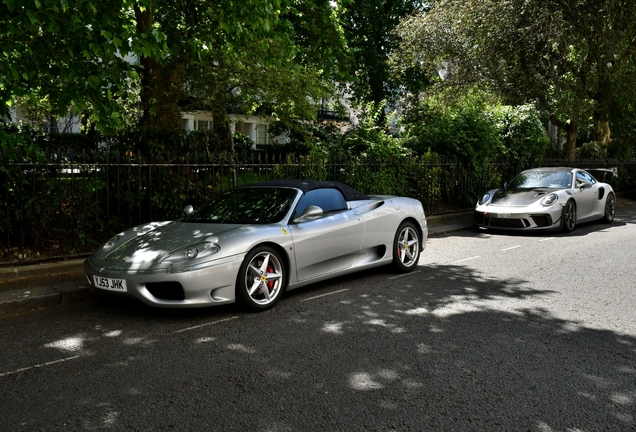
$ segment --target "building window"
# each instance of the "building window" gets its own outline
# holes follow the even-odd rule
[[[261,124],[256,126],[256,144],[259,145],[265,145],[270,144],[270,142],[267,125],[263,124]]]
[[[196,120],[195,123],[195,130],[211,130],[212,128],[212,121],[208,120]]]

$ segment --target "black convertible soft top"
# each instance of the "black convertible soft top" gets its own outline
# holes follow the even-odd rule
[[[333,188],[339,190],[343,195],[346,201],[363,200],[370,199],[367,195],[351,187],[341,183],[331,181],[309,180],[305,180],[295,179],[291,180],[272,180],[240,186],[241,187],[259,187],[263,186],[272,187],[287,187],[299,189],[305,193],[311,190],[322,188]]]

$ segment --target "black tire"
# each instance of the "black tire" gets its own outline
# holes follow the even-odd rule
[[[286,285],[286,271],[284,262],[281,258],[280,254],[271,247],[263,246],[259,246],[250,251],[246,256],[239,270],[236,285],[236,298],[241,303],[249,310],[254,311],[263,311],[269,309],[275,305],[281,297]]]
[[[562,226],[564,232],[568,233],[573,231],[576,225],[576,205],[573,200],[569,200],[564,207],[562,217],[563,221]]]
[[[610,223],[614,220],[616,207],[616,201],[614,193],[609,193],[606,199],[605,204],[605,211],[603,219],[604,223]]]
[[[421,237],[415,225],[411,222],[406,221],[401,224],[395,234],[393,248],[393,266],[396,271],[402,273],[407,273],[413,270],[418,263],[421,250]]]

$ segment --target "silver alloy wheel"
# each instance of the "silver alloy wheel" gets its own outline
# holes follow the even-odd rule
[[[403,229],[400,232],[397,239],[397,250],[396,252],[399,260],[404,267],[409,268],[415,265],[419,258],[419,236],[415,229],[410,225],[403,225]]]
[[[564,218],[563,223],[563,230],[566,232],[571,232],[574,228],[576,224],[576,207],[575,202],[571,200],[566,203],[564,210],[563,217]]]
[[[283,267],[277,256],[268,250],[264,250],[255,254],[251,259],[245,271],[245,287],[250,298],[254,303],[261,306],[265,306],[269,305],[277,299],[280,295],[284,280],[283,275]]]
[[[616,207],[616,202],[615,197],[613,193],[610,193],[607,198],[606,201],[605,208],[604,221],[608,223],[612,222],[614,220]]]

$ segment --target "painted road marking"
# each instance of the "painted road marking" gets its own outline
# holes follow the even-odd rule
[[[479,258],[481,256],[472,256],[474,257],[467,258],[460,260],[452,262],[454,263],[458,263],[467,261]]]
[[[228,318],[219,320],[212,322],[202,324],[174,331],[170,334],[174,334],[192,330],[200,328],[207,326],[214,325],[220,323],[226,322],[231,320],[239,318],[238,316]]]
[[[339,290],[328,293],[323,294],[305,299],[301,300],[301,302],[309,301],[312,300],[323,297],[339,293],[346,291],[348,291],[348,289],[341,289],[343,290]]]
[[[390,280],[402,277],[407,276],[418,273],[422,272],[419,269],[418,271],[414,271],[409,273],[404,274],[391,277],[388,278],[388,280]]]
[[[32,369],[36,368],[40,368],[51,365],[68,361],[79,358],[81,356],[77,355],[79,356],[75,356],[57,360],[32,366],[18,369],[10,372],[7,372],[0,374],[0,377],[2,377],[18,373]]]

